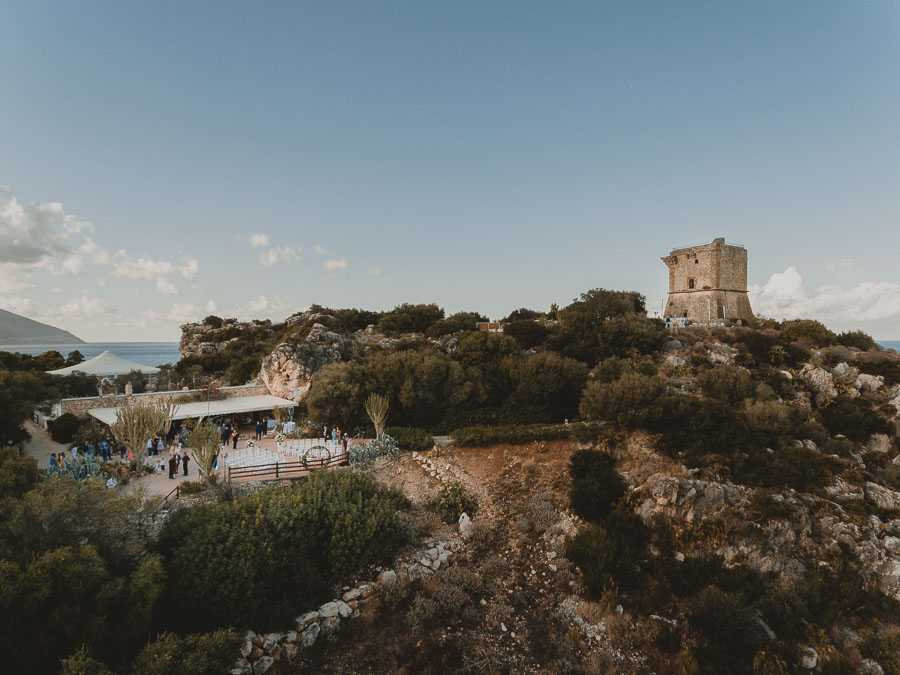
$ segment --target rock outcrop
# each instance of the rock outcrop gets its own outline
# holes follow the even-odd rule
[[[314,325],[304,341],[294,343],[288,342],[279,344],[272,352],[263,359],[260,374],[260,378],[272,395],[299,402],[308,392],[312,375],[326,365],[341,361],[345,343],[341,336],[328,330],[324,325],[318,323]]]

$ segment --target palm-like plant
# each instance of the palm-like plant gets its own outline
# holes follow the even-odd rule
[[[376,434],[376,439],[383,435],[389,409],[389,398],[383,395],[371,393],[366,400],[364,406],[367,413],[374,425]]]

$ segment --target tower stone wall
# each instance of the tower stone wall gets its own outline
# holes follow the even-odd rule
[[[667,303],[664,313],[665,317],[681,317],[700,322],[710,320],[751,320],[753,316],[749,301],[747,286],[747,250],[740,246],[726,244],[724,238],[717,238],[711,244],[673,250],[662,259],[669,269],[669,290]]]

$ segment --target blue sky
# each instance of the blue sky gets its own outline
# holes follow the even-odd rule
[[[885,340],[900,337],[900,3],[815,1],[803,2],[510,2],[134,3],[0,1],[0,208],[0,306],[64,327],[89,340],[179,339],[178,323],[210,313],[279,319],[312,303],[386,309],[402,302],[438,302],[449,311],[476,310],[497,318],[522,305],[542,309],[594,287],[637,289],[656,307],[665,295],[668,273],[659,258],[673,248],[724,237],[747,246],[757,313],[819,317],[835,329],[862,328]]]

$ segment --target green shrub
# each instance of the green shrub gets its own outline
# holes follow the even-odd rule
[[[19,499],[36,485],[41,474],[36,461],[33,457],[21,457],[18,447],[1,447],[0,452],[0,502],[8,498]]]
[[[503,324],[503,328],[504,334],[513,338],[521,349],[525,350],[534,348],[542,344],[550,333],[546,326],[534,320],[527,319],[523,320],[510,321]]]
[[[634,587],[640,580],[639,566],[645,558],[649,539],[649,532],[640,517],[618,510],[609,514],[604,527],[594,524],[589,524],[579,529],[575,536],[567,541],[566,556],[581,569],[589,596],[598,600],[605,591],[616,588],[626,590]]]
[[[184,481],[179,484],[179,492],[186,495],[199,493],[205,490],[205,485],[199,481]]]
[[[157,548],[162,553],[169,578],[167,605],[170,626],[186,630],[209,630],[224,626],[264,628],[285,623],[304,607],[324,599],[327,592],[326,583],[386,555],[401,540],[402,532],[396,512],[408,503],[398,491],[381,487],[368,475],[350,471],[314,472],[306,481],[293,487],[272,489],[228,503],[182,509],[168,519],[159,536]]]
[[[732,665],[735,657],[746,659],[753,655],[762,642],[754,611],[739,593],[726,592],[714,586],[710,586],[699,593],[693,603],[689,615],[689,622],[698,632],[701,638],[698,654],[701,662],[710,667]]]
[[[210,315],[204,318],[203,323],[214,328],[220,328],[223,324],[223,319],[215,315]]]
[[[862,373],[884,377],[884,382],[886,386],[891,387],[900,383],[900,359],[886,359],[881,361],[857,361],[853,364],[859,368]]]
[[[707,396],[735,406],[740,404],[746,399],[754,396],[756,389],[756,384],[750,375],[742,368],[724,365],[720,365],[705,370],[698,374],[697,380],[701,387],[703,394]]]
[[[50,421],[48,425],[51,437],[55,442],[67,444],[72,442],[77,431],[80,425],[80,421],[78,417],[70,413],[64,413],[54,420]]]
[[[562,440],[568,438],[570,434],[570,428],[564,424],[554,425],[536,425],[506,426],[485,426],[465,427],[452,432],[453,443],[460,447],[480,447],[499,444],[510,444],[521,445],[540,440]]]
[[[799,319],[790,321],[784,323],[781,333],[781,338],[789,342],[800,341],[807,342],[815,346],[824,347],[832,344],[836,338],[835,334],[820,322],[814,320]]]
[[[91,657],[86,647],[83,645],[71,656],[62,660],[60,671],[61,675],[114,675],[112,671],[99,661]]]
[[[626,373],[620,379],[613,382],[592,382],[585,388],[580,406],[580,412],[583,417],[589,420],[607,421],[630,427],[639,427],[648,423],[657,416],[660,403],[667,391],[667,385],[661,378],[634,373]]]
[[[859,349],[863,351],[870,351],[878,348],[877,344],[871,336],[860,330],[854,331],[846,331],[841,333],[836,336],[835,341],[838,344]]]
[[[408,450],[414,452],[422,452],[431,449],[434,445],[434,440],[433,436],[423,429],[412,427],[389,427],[384,431],[395,440],[401,449]]]
[[[873,410],[868,402],[860,398],[854,399],[839,397],[830,404],[820,410],[821,421],[832,435],[842,434],[855,442],[864,442],[874,433],[891,433],[891,426],[883,417]]]
[[[744,411],[748,432],[755,440],[756,444],[761,446],[778,447],[786,442],[796,430],[795,426],[791,418],[790,409],[782,403],[775,401],[756,401],[747,405]]]
[[[138,654],[133,671],[133,675],[215,675],[230,671],[232,665],[239,655],[238,650],[242,641],[240,636],[232,630],[221,629],[214,632],[183,635],[164,633],[153,642],[149,644]]]
[[[430,506],[441,518],[445,522],[451,524],[456,523],[464,512],[471,517],[477,512],[478,505],[476,499],[460,484],[456,482],[449,482],[444,485]]]
[[[598,334],[600,356],[632,356],[638,354],[650,354],[660,349],[665,339],[664,322],[658,319],[649,318],[635,314],[629,314],[610,318],[600,324]]]
[[[570,489],[570,504],[575,513],[588,521],[601,522],[613,509],[626,490],[625,484],[615,467],[615,463],[609,454],[593,450],[581,450],[572,454],[568,469],[572,481]]]

